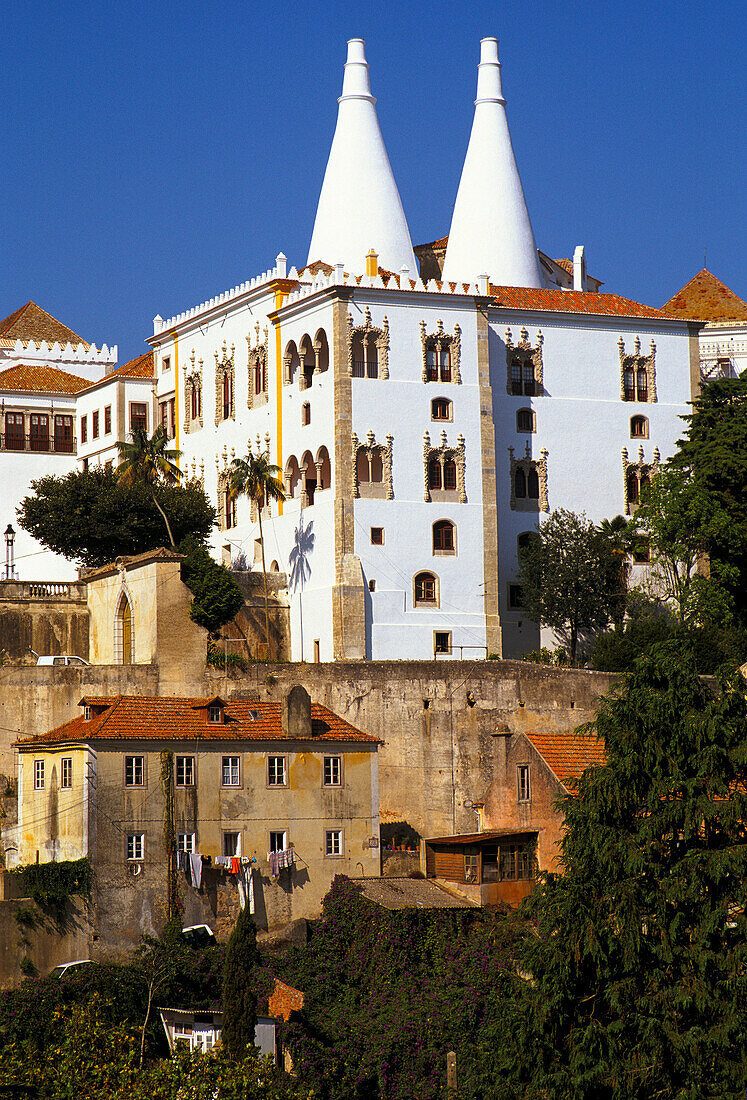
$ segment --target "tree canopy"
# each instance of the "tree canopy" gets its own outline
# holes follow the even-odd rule
[[[586,771],[574,791],[560,802],[567,828],[562,843],[562,876],[550,875],[530,903],[537,934],[529,936],[518,961],[530,977],[514,1065],[521,1065],[521,1095],[559,1100],[666,1100],[743,1097],[747,1078],[744,1050],[747,932],[744,907],[747,876],[747,705],[741,676],[712,690],[695,675],[690,662],[665,645],[639,660],[620,692],[604,699],[591,730],[605,740],[608,764]]]
[[[181,578],[193,594],[190,609],[190,618],[213,635],[225,624],[232,621],[244,604],[244,597],[228,569],[214,560],[206,548],[188,537],[179,545],[179,550],[186,555],[181,568]]]
[[[216,521],[216,513],[201,487],[193,482],[183,486],[160,484],[152,488],[143,484],[124,485],[111,469],[96,467],[85,471],[74,471],[62,477],[47,475],[30,483],[32,492],[21,502],[18,511],[19,525],[51,551],[90,567],[105,565],[117,557],[142,553],[163,546],[166,534],[163,519],[156,502],[168,513],[176,542],[190,536],[200,541],[207,538]]]
[[[259,961],[255,923],[247,907],[241,909],[226,948],[223,985],[223,1017],[222,1040],[228,1056],[239,1062],[246,1057],[248,1047],[254,1043],[257,1014],[257,998],[254,988],[254,973]]]
[[[173,485],[178,484],[183,474],[178,464],[180,452],[174,448],[169,449],[167,431],[160,424],[149,439],[144,429],[137,428],[133,430],[131,441],[117,441],[120,462],[116,471],[118,479],[126,485],[142,484],[149,487],[152,498],[164,521],[171,546],[175,547],[174,537],[167,513],[158,500],[154,487],[161,484]]]

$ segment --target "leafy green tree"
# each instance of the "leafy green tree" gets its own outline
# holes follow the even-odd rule
[[[248,1046],[253,1045],[257,1016],[257,998],[255,990],[255,973],[259,960],[256,938],[256,927],[247,907],[240,910],[237,921],[226,947],[223,986],[223,1014],[222,1041],[228,1056],[239,1062],[246,1056]]]
[[[726,1100],[744,1096],[747,1074],[744,1041],[747,997],[745,887],[747,880],[747,709],[744,680],[739,676],[712,689],[699,680],[688,660],[665,644],[640,660],[619,691],[604,699],[591,729],[605,741],[608,764],[585,771],[576,789],[558,804],[566,819],[561,851],[562,875],[549,875],[530,903],[536,934],[529,937],[518,961],[527,975],[525,1015],[512,1058],[522,1080],[516,1094],[546,1100]]]
[[[701,524],[703,544],[709,555],[712,573],[717,578],[731,598],[733,611],[743,628],[747,628],[747,462],[747,371],[738,378],[713,380],[705,385],[699,397],[694,401],[692,414],[685,418],[688,425],[685,438],[679,441],[679,449],[671,463],[687,472],[708,503],[708,508]],[[714,516],[719,516],[722,522],[714,523]]]
[[[622,623],[626,612],[628,600],[628,587],[631,568],[629,558],[636,546],[635,534],[630,522],[621,514],[610,519],[605,519],[598,525],[598,532],[602,540],[607,543],[609,551],[609,567],[610,571],[609,584],[613,599],[610,608],[610,616],[616,627]]]
[[[193,540],[187,539],[179,545],[180,552],[186,554],[180,570],[182,579],[193,593],[190,609],[190,618],[213,635],[225,624],[232,621],[244,603],[243,595],[228,569],[215,561],[206,548]]]
[[[167,513],[159,503],[155,490],[155,486],[162,483],[172,485],[180,483],[182,472],[178,464],[180,452],[174,448],[168,449],[168,437],[165,428],[159,425],[150,439],[144,429],[138,427],[133,431],[131,441],[117,441],[120,462],[116,470],[118,479],[125,485],[142,484],[149,488],[154,503],[164,520],[172,548],[176,546]]]
[[[524,605],[530,617],[540,625],[552,628],[567,644],[571,664],[575,664],[580,636],[605,627],[620,603],[621,572],[619,559],[612,545],[585,516],[562,509],[556,509],[521,550],[519,558],[519,581]]]
[[[730,608],[731,601],[723,584],[724,575],[731,567],[716,564],[713,570],[709,569],[706,557],[706,547],[715,540],[723,538],[729,523],[728,516],[715,500],[688,471],[673,464],[661,467],[644,495],[632,521],[637,535],[648,542],[651,564],[646,586],[647,590],[670,606],[680,624],[722,623],[731,617]]]
[[[62,477],[48,475],[32,482],[30,494],[24,498],[18,510],[20,526],[54,552],[89,567],[102,566],[121,556],[128,556],[159,548],[164,544],[163,511],[167,511],[174,536],[178,542],[188,536],[202,542],[209,535],[215,523],[216,513],[200,486],[193,482],[183,486],[162,484],[149,487],[141,484],[125,485],[107,467],[95,467],[85,471],[74,471]],[[159,512],[152,494],[156,497],[161,507]]]
[[[262,531],[262,507],[271,501],[285,501],[284,487],[279,478],[280,468],[270,463],[267,453],[254,454],[250,451],[244,458],[232,460],[230,471],[230,492],[232,496],[246,495],[256,506],[258,515],[265,600],[265,617],[267,660],[272,658],[269,625],[269,603],[264,543]]]

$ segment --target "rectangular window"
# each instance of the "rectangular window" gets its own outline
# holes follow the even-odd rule
[[[379,546],[384,545],[384,527],[372,527],[370,530],[370,540],[372,545],[377,545]]]
[[[194,786],[195,766],[195,760],[194,756],[176,756],[175,765],[175,782],[177,787],[189,787]]]
[[[427,349],[426,354],[426,372],[428,381],[437,381],[438,379],[437,354],[435,349]]]
[[[171,365],[170,356],[163,356],[162,361],[162,372],[166,372],[170,370]]]
[[[343,855],[343,834],[341,829],[325,830],[325,856],[330,857],[338,857]]]
[[[523,609],[523,594],[521,585],[515,584],[509,584],[508,589],[508,603],[510,609]]]
[[[478,883],[479,865],[479,856],[475,853],[465,853],[464,858],[464,879],[467,884],[474,884]]]
[[[130,431],[134,436],[134,432],[141,431],[147,432],[147,405],[144,403],[131,403],[130,408]]]
[[[110,405],[105,407],[104,412],[104,434],[109,435],[112,429],[112,408]]]
[[[535,432],[534,412],[530,409],[521,409],[517,411],[517,430],[520,432]]]
[[[341,785],[342,769],[342,757],[338,756],[326,756],[324,759],[323,786],[334,786],[336,787]]]
[[[97,439],[99,435],[99,411],[97,410],[92,413],[92,438]]]
[[[32,451],[49,451],[49,416],[41,414],[31,414],[29,418],[30,424],[29,446]]]
[[[240,855],[240,833],[237,831],[227,831],[223,833],[223,855],[227,857],[234,857]]]
[[[54,451],[61,453],[73,453],[73,417],[70,415],[59,414],[54,416]]]
[[[87,443],[87,416],[83,415],[80,419],[80,435],[81,443],[83,444]]]
[[[450,654],[452,650],[451,632],[443,632],[439,631],[434,633],[434,652],[437,654]]]
[[[45,786],[45,762],[42,760],[34,760],[34,790],[43,790]]]
[[[268,756],[268,786],[285,786],[287,782],[286,777],[286,756]]]
[[[60,785],[61,789],[71,789],[73,784],[72,781],[72,758],[61,758]]]
[[[195,833],[177,833],[177,850],[186,853],[190,853],[195,851]]]
[[[287,850],[287,831],[270,831],[269,836],[269,852],[278,852]]]
[[[530,768],[528,764],[521,764],[517,766],[517,798],[518,802],[529,802],[531,797],[530,784]]]
[[[222,707],[218,704],[212,704],[209,706],[208,719],[210,723],[220,723],[222,720]]]
[[[125,756],[125,786],[130,787],[141,787],[145,785],[145,777],[144,756]]]
[[[144,858],[144,834],[127,834],[127,859],[130,861],[142,861]]]
[[[239,756],[222,756],[222,786],[227,787],[238,787],[240,784],[240,760]]]

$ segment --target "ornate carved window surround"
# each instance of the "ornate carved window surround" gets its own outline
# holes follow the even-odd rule
[[[629,461],[627,448],[623,447],[621,452],[623,471],[624,514],[629,515],[634,514],[640,501],[640,494],[642,486],[650,483],[658,471],[660,463],[660,452],[658,447],[654,448],[652,461],[648,464],[644,458],[643,444],[639,445],[637,461],[633,462]]]
[[[354,326],[352,316],[348,311],[347,349],[349,373],[350,377],[378,377],[384,380],[388,380],[389,332],[388,318],[384,316],[381,327],[372,324],[369,306],[365,308],[364,325]],[[360,367],[356,368],[354,357],[354,342],[357,338],[361,338],[364,354],[363,375],[360,374]],[[368,350],[373,345],[376,349],[377,366],[375,375],[369,374],[367,358]]]
[[[215,361],[215,426],[228,419],[235,420],[235,391],[234,358],[235,346],[231,344],[230,355],[228,354],[226,340],[222,345],[222,353],[220,357],[218,351],[214,351]]]
[[[510,506],[512,510],[549,512],[548,493],[548,466],[547,461],[549,452],[545,447],[541,450],[539,459],[532,458],[528,441],[524,457],[515,458],[513,446],[508,448],[510,457],[510,481],[511,489]],[[521,498],[516,496],[516,477],[517,471],[522,471],[526,482],[529,482],[530,475],[536,475],[538,482],[538,494],[536,498],[528,496]]]
[[[246,335],[248,347],[248,385],[247,408],[254,408],[259,407],[267,403],[268,397],[268,378],[267,374],[268,354],[268,328],[264,328],[264,340],[260,343],[260,325],[258,321],[255,326],[256,340],[253,348],[251,334]]]
[[[192,349],[189,360],[189,364],[184,366],[184,406],[185,410],[183,427],[186,434],[203,428],[202,389],[203,359],[195,361],[195,350]],[[192,417],[193,403],[196,403],[197,417]]]
[[[432,446],[429,431],[424,432],[423,442],[424,502],[457,500],[461,503],[467,503],[465,483],[466,459],[465,438],[460,434],[457,439],[457,446],[453,447],[448,444],[446,431],[442,429],[439,446]],[[435,460],[441,465],[442,475],[446,461],[452,461],[456,467],[456,489],[439,489],[431,488],[430,465]],[[446,485],[443,475],[440,480],[441,486]]]
[[[505,334],[507,373],[507,393],[519,396],[544,396],[543,373],[543,355],[542,350],[544,339],[542,332],[538,328],[535,345],[530,344],[528,330],[523,326],[520,331],[520,341],[515,345],[513,344],[512,333],[509,326]]]
[[[393,435],[387,434],[385,444],[377,443],[373,431],[369,430],[365,442],[360,441],[354,431],[352,435],[353,461],[352,465],[353,497],[384,497],[389,500],[394,499],[393,482]],[[361,481],[359,477],[359,460],[362,455],[367,459],[370,473],[368,481]],[[382,470],[382,482],[371,480],[372,467],[374,458],[380,459]]]
[[[444,331],[442,319],[436,319],[436,330],[433,334],[427,332],[425,319],[420,321],[422,352],[422,380],[425,384],[430,381],[449,382],[461,384],[460,362],[461,348],[461,329],[458,323],[454,326],[453,335]],[[449,358],[448,377],[443,377],[442,352],[448,352]],[[430,376],[433,372],[429,370],[428,358],[429,352],[435,354],[435,378]]]
[[[618,342],[620,366],[621,399],[625,401],[637,401],[649,403],[657,403],[655,358],[656,346],[652,337],[650,344],[650,350],[647,356],[641,355],[641,339],[636,335],[633,355],[627,355],[625,351],[625,343],[621,335]]]

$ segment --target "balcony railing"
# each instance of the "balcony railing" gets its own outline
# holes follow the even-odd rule
[[[4,580],[0,579],[0,600],[42,601],[57,600],[66,601],[85,602],[87,593],[87,586],[81,582],[64,582]]]
[[[77,440],[59,437],[25,435],[8,433],[0,433],[0,450],[6,451],[23,452],[77,454]]]

